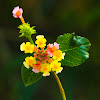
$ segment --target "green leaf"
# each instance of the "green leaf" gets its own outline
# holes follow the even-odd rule
[[[32,70],[32,68],[26,69],[28,68],[25,68],[24,64],[21,69],[21,73],[23,81],[26,87],[27,86],[28,86],[34,83],[39,80],[42,76],[42,73],[34,73]]]
[[[63,51],[61,52],[65,52],[65,55],[64,60],[61,61],[62,65],[64,65],[72,67],[77,66],[81,64],[86,61],[89,57],[89,55],[88,51],[91,45],[91,44],[88,39],[80,36],[74,36],[74,33],[69,33],[62,35],[57,38],[57,43],[60,44],[60,48],[59,49]]]

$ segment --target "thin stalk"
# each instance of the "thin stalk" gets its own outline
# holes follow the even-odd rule
[[[25,24],[25,21],[23,17],[20,18],[20,19],[23,24]]]
[[[55,72],[52,72],[52,73],[55,78],[57,82],[62,96],[63,100],[66,100],[66,98],[64,90],[61,83],[59,78]]]
[[[35,43],[33,41],[30,35],[28,38],[32,45],[33,44]]]

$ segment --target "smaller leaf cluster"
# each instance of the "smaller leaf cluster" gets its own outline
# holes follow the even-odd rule
[[[23,33],[18,37],[23,37],[23,36],[27,37],[31,36],[31,35],[36,33],[36,30],[34,29],[35,27],[36,26],[30,27],[30,24],[29,23],[25,23],[25,24],[20,25],[17,27],[21,30],[20,31],[19,33]]]

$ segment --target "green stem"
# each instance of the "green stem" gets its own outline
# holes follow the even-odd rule
[[[66,100],[66,98],[64,90],[61,83],[59,78],[55,72],[52,72],[52,73],[55,78],[57,82],[62,96],[63,100]]]
[[[28,37],[28,38],[31,43],[31,44],[35,44],[34,43],[31,36]]]

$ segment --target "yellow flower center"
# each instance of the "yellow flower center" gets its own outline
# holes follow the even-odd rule
[[[51,53],[52,52],[56,51],[56,47],[52,47],[51,49]]]
[[[44,43],[40,42],[39,41],[39,45],[42,45]]]
[[[55,64],[54,67],[54,69],[57,69],[58,68]]]
[[[61,56],[59,51],[58,53],[57,51],[56,56],[59,57]]]
[[[29,50],[31,48],[28,46],[26,46],[26,49]]]
[[[29,62],[29,64],[32,64],[33,62],[34,61],[30,59]]]
[[[47,71],[49,69],[46,67],[44,67],[44,71]]]

